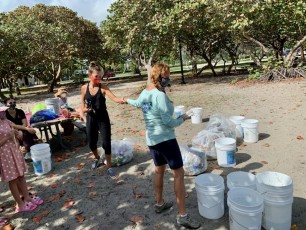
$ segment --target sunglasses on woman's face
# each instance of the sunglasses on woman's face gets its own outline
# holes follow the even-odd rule
[[[8,105],[16,104],[16,102],[8,102]]]

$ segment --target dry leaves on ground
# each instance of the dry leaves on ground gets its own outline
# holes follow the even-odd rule
[[[136,216],[132,216],[131,219],[132,222],[138,225],[139,224],[143,223],[144,219],[144,217],[142,216],[134,215]]]
[[[78,223],[80,223],[84,222],[86,218],[84,218],[86,217],[81,214],[83,213],[79,213],[75,215],[75,218]]]
[[[299,136],[296,137],[296,139],[300,140],[304,140],[304,138],[303,137],[299,135]]]

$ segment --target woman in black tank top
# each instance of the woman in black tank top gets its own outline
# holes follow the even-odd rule
[[[89,74],[90,82],[87,84],[82,86],[81,93],[81,107],[84,113],[86,113],[86,126],[88,138],[89,146],[95,157],[92,167],[94,169],[98,167],[100,157],[97,150],[98,134],[99,130],[101,135],[102,141],[102,148],[105,150],[106,166],[111,177],[116,176],[114,172],[111,168],[111,132],[110,121],[106,106],[106,101],[105,94],[113,101],[119,103],[124,103],[124,98],[117,97],[112,93],[108,87],[101,84],[101,80],[104,73],[102,68],[94,62],[91,62],[89,68]]]

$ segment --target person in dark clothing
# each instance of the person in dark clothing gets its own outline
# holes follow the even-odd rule
[[[108,172],[111,177],[117,176],[111,167],[111,132],[110,121],[106,106],[106,100],[105,95],[107,95],[112,101],[123,104],[124,102],[124,98],[120,98],[115,96],[107,86],[101,84],[101,80],[104,73],[103,69],[95,62],[91,62],[89,68],[89,73],[90,82],[82,86],[81,91],[81,108],[83,112],[87,114],[86,117],[86,126],[88,138],[89,147],[93,153],[95,158],[92,167],[94,169],[98,167],[99,163],[100,157],[97,150],[98,134],[99,130],[101,135],[102,141],[102,147],[105,151],[106,165]]]
[[[31,128],[30,127],[27,121],[26,117],[25,112],[21,109],[16,108],[16,102],[13,98],[9,98],[4,101],[4,102],[7,107],[9,107],[10,108],[6,110],[6,118],[15,124],[24,127],[22,131],[22,139],[20,142],[21,149],[26,153],[30,152],[30,147],[35,144],[38,139],[35,129]]]

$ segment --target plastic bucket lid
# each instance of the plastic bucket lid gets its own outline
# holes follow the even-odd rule
[[[263,211],[264,205],[262,196],[256,191],[252,189],[248,188],[233,188],[228,192],[228,196],[227,201],[229,207],[243,213],[246,212],[250,213],[255,212],[255,213]]]
[[[50,148],[50,147],[48,143],[39,143],[41,144],[36,144],[30,147],[30,150],[33,151],[39,152],[42,151],[49,150]]]
[[[241,124],[242,120],[246,119],[245,118],[244,116],[230,116],[229,119],[230,120],[234,123],[237,124]]]
[[[251,173],[240,171],[236,171],[238,172],[232,172],[227,175],[227,185],[228,189],[231,189],[237,187],[245,187],[249,188],[256,189],[256,176]]]
[[[221,148],[219,149],[228,148],[232,148],[236,146],[236,140],[232,138],[224,137],[220,138],[218,138],[215,140],[215,144],[216,148]]]
[[[221,190],[224,190],[224,179],[220,176],[216,174],[208,173],[206,174],[202,174],[197,176],[195,179],[196,188],[198,188],[202,190],[202,191],[213,192]]]
[[[192,108],[192,112],[197,114],[201,114],[203,110],[203,108],[197,107],[196,108]]]
[[[293,182],[291,177],[285,174],[277,172],[269,171],[265,171],[267,172],[263,172],[256,175],[256,184],[258,188],[259,186],[259,190],[262,190],[273,193],[289,193],[293,192]]]
[[[254,128],[258,126],[258,123],[259,121],[255,119],[244,119],[243,121],[242,119],[241,125],[242,127],[249,128]]]

